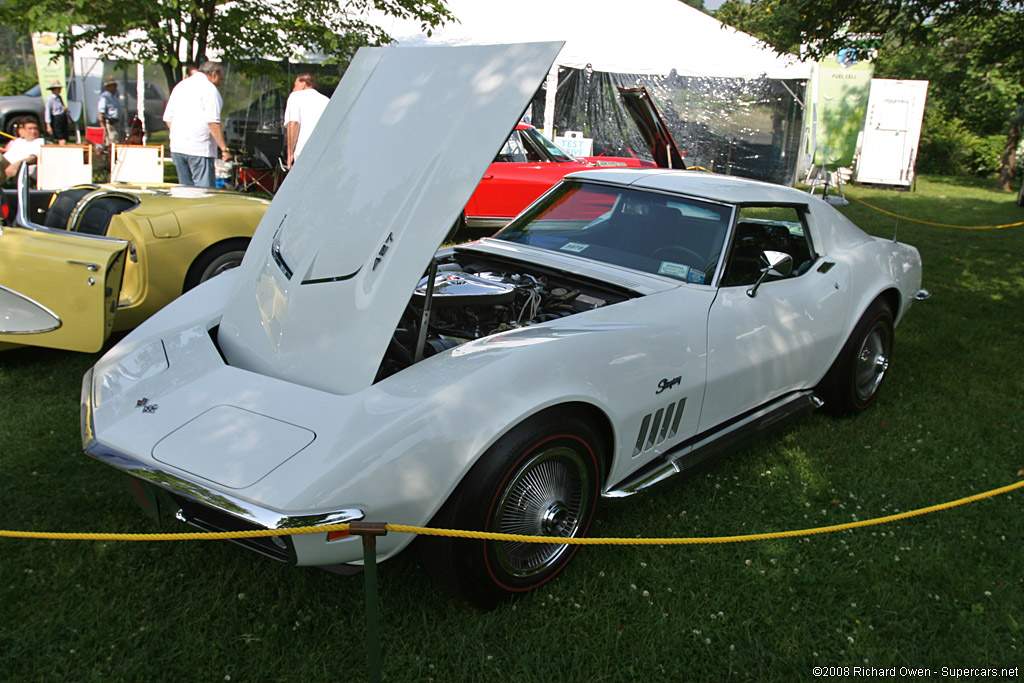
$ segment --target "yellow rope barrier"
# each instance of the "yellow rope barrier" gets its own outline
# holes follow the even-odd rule
[[[476,539],[531,543],[587,545],[687,545],[732,543],[816,535],[889,523],[960,506],[1013,491],[1024,487],[1023,481],[948,502],[897,514],[867,520],[807,529],[735,536],[673,538],[570,538],[505,534],[500,533],[437,529],[396,524],[386,524],[387,530],[394,532]],[[349,523],[341,524],[284,529],[223,532],[205,532],[157,534],[80,533],[13,531],[0,530],[0,537],[57,540],[166,541],[203,540],[222,540],[348,531]]]
[[[1024,221],[1008,224],[989,226],[966,226],[931,222],[907,217],[883,209],[851,195],[846,194],[847,197],[877,211],[900,219],[927,225],[967,230],[979,230],[1000,229],[1012,227],[1024,226]]]

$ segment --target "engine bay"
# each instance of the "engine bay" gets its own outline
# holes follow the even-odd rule
[[[560,319],[620,302],[638,295],[629,291],[531,264],[485,256],[467,251],[453,250],[450,254],[438,259],[419,282],[404,311],[379,368],[375,381],[379,381],[425,358],[467,342],[501,332]]]

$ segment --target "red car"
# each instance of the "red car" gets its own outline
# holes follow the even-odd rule
[[[465,226],[478,231],[485,230],[491,233],[502,227],[567,174],[580,170],[597,167],[644,167],[685,168],[685,163],[661,115],[645,87],[618,89],[624,108],[634,120],[655,162],[647,161],[632,157],[611,157],[605,156],[574,158],[561,149],[531,125],[519,123],[484,175],[465,208]]]
[[[587,157],[578,159],[570,156],[531,125],[520,122],[492,162],[466,206],[466,226],[472,229],[493,232],[502,227],[533,201],[569,173],[601,166],[617,167],[628,166],[656,166],[653,162],[624,157]]]

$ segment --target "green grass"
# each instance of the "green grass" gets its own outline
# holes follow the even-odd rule
[[[719,546],[584,548],[561,577],[539,591],[484,615],[449,597],[423,575],[411,553],[380,566],[386,681],[810,680],[813,666],[927,667],[937,681],[941,667],[1010,667],[1024,665],[1024,493],[1016,493],[896,524],[822,536]],[[689,478],[679,478],[628,499],[601,501],[592,535],[621,537],[710,536],[796,529],[880,516],[959,498],[1017,481],[1022,468],[1024,227],[979,232],[938,228],[902,221],[899,238],[920,247],[932,300],[915,305],[898,329],[895,364],[877,405],[856,419],[837,420],[816,413]],[[362,580],[283,566],[224,542],[144,543],[0,540],[0,680],[354,681],[366,677]],[[80,376],[98,357],[31,349],[0,354],[0,529],[141,532],[154,529],[130,499],[115,471],[82,455],[77,428]],[[1012,195],[987,190],[989,182],[922,177],[915,193],[902,194],[849,187],[849,194],[923,220],[971,225],[1024,221]],[[893,219],[855,203],[843,210],[873,234],[892,235]]]

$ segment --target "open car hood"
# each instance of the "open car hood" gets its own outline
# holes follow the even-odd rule
[[[642,86],[635,88],[618,88],[620,99],[624,107],[634,120],[657,165],[662,168],[685,169],[685,164],[669,130],[646,88]]]
[[[223,354],[231,365],[338,394],[351,394],[370,386],[405,306],[435,252],[548,71],[563,43],[552,42],[505,45],[411,48],[362,48],[353,60],[295,166],[272,201],[251,242],[226,305],[217,335]]]

